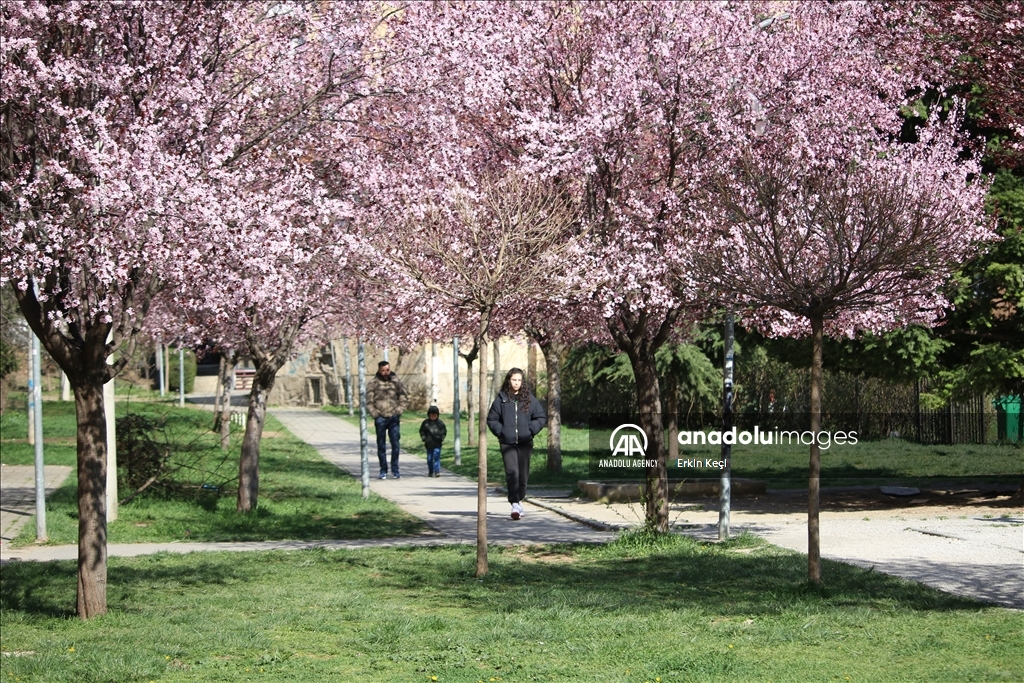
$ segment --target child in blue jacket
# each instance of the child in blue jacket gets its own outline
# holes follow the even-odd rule
[[[427,454],[428,476],[440,477],[440,457],[442,444],[447,434],[446,426],[439,418],[439,409],[435,406],[431,406],[428,410],[428,418],[421,423],[419,432]]]

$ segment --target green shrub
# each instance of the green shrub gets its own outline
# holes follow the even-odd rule
[[[160,475],[170,455],[170,447],[166,440],[157,438],[157,432],[163,433],[165,420],[141,414],[131,414],[116,419],[117,449],[118,468],[123,470],[122,482],[118,484],[122,490],[135,491],[147,486]]]

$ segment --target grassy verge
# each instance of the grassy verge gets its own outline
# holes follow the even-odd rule
[[[873,681],[1007,681],[1024,679],[1024,615],[949,596],[922,586],[839,563],[824,562],[825,589],[811,592],[800,580],[806,559],[747,537],[722,545],[705,545],[678,536],[657,540],[634,535],[604,547],[493,548],[490,574],[480,581],[473,577],[474,550],[467,547],[381,550],[172,555],[110,559],[109,615],[84,623],[70,618],[75,586],[73,562],[5,565],[0,594],[0,641],[4,681],[344,681],[598,681],[667,683],[671,681]]]
[[[118,519],[109,525],[108,542],[231,541],[329,539],[357,539],[412,535],[424,530],[422,523],[400,511],[394,504],[376,496],[363,501],[359,482],[326,461],[311,447],[295,438],[269,414],[261,447],[259,508],[252,514],[236,513],[234,484],[241,433],[234,425],[232,450],[220,452],[218,437],[211,432],[212,413],[189,408],[179,408],[167,402],[117,402],[117,415],[121,418],[128,410],[161,418],[171,443],[190,457],[191,478],[179,491],[149,491],[120,507]],[[75,424],[73,403],[44,402],[44,436],[46,464],[75,465]],[[75,472],[47,501],[50,544],[77,543],[77,481]],[[25,414],[9,412],[3,416],[4,440],[0,445],[0,460],[7,464],[32,464],[32,449],[25,439],[7,439],[7,434],[25,434]],[[13,545],[24,545],[35,541],[34,524],[26,524]],[[205,475],[218,484],[219,495],[199,488]]]

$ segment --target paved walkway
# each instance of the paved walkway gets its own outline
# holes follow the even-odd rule
[[[476,543],[477,482],[442,469],[441,478],[426,477],[426,458],[403,453],[401,457],[401,479],[376,479],[379,470],[375,443],[371,434],[370,455],[371,491],[394,502],[407,512],[421,519],[451,542]],[[509,516],[510,507],[506,499],[490,488],[487,503],[488,542],[500,544],[525,543],[605,542],[614,538],[612,533],[599,531],[538,506],[528,506],[523,519],[514,522]],[[312,445],[334,464],[357,477],[361,477],[361,466],[358,429],[343,420],[319,410],[277,409],[272,412],[294,435]],[[418,438],[406,428],[405,439]]]
[[[822,512],[822,556],[914,580],[949,592],[975,597],[1008,607],[1024,609],[1024,513],[1019,509],[1003,509],[988,515],[955,509],[909,510],[904,514]],[[312,548],[348,548],[476,543],[476,482],[444,470],[440,478],[427,477],[425,459],[408,453],[402,454],[402,479],[378,480],[375,448],[371,437],[371,490],[425,521],[435,532],[421,537],[352,541],[293,541],[226,543],[111,544],[108,549],[109,556],[132,556],[157,552],[234,551]],[[640,524],[643,515],[638,506],[610,505],[533,494],[522,521],[510,520],[507,501],[491,489],[488,498],[488,538],[492,544],[579,542],[605,542],[615,537],[614,530]],[[315,409],[273,409],[273,414],[294,434],[317,448],[327,459],[358,478],[361,474],[358,430],[344,420]],[[734,509],[731,521],[734,535],[747,530],[783,547],[806,553],[806,518],[804,514],[747,512]],[[672,514],[678,530],[701,538],[716,539],[717,513],[685,506]],[[6,542],[0,546],[0,559],[34,560],[73,559],[78,555],[75,546],[47,546],[9,549]],[[6,516],[8,505],[8,476],[4,467],[3,505]],[[34,511],[34,497],[29,497],[27,511],[16,513],[26,520]]]
[[[35,489],[35,466],[3,465],[0,468],[0,547],[5,548],[17,535],[24,524],[34,518],[36,498]],[[44,478],[47,497],[62,484],[72,471],[70,466],[44,466]]]

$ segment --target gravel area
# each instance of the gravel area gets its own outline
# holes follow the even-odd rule
[[[822,491],[821,556],[920,582],[954,594],[969,596],[1013,609],[1024,609],[1024,507],[1004,489],[961,487],[934,488],[914,497],[891,497],[866,487]],[[768,495],[733,501],[730,522],[731,535],[751,532],[781,547],[807,552],[806,493],[798,491],[769,491]],[[644,508],[638,503],[603,504],[581,499],[551,497],[537,498],[538,504],[609,527],[627,528],[642,524]],[[669,520],[677,531],[709,540],[718,539],[717,499],[673,504]]]

